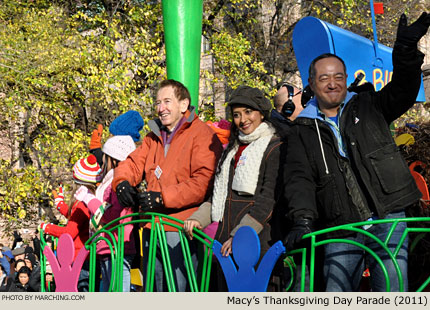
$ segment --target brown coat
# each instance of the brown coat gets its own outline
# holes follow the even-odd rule
[[[250,226],[256,231],[260,238],[261,250],[261,256],[272,246],[271,225],[270,221],[277,201],[276,185],[278,178],[279,163],[282,143],[278,137],[274,137],[267,147],[262,160],[257,187],[254,195],[240,195],[231,188],[234,172],[234,158],[230,164],[229,183],[229,192],[226,199],[223,217],[220,222],[214,239],[222,243],[233,237],[238,229],[243,226]],[[211,223],[211,203],[206,202],[189,218],[199,221],[204,228]]]

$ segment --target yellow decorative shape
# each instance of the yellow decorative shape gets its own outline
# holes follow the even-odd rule
[[[143,286],[143,276],[140,270],[141,269],[135,268],[130,270],[131,278],[131,284],[139,286]]]
[[[406,134],[401,134],[401,135],[396,137],[395,140],[395,142],[397,146],[404,145],[411,145],[415,143],[415,140],[413,136],[409,134],[405,133]]]

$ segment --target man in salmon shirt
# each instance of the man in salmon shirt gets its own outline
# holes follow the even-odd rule
[[[112,185],[116,190],[119,202],[124,206],[133,206],[138,203],[141,212],[149,211],[165,214],[181,220],[186,220],[211,193],[216,165],[222,151],[222,146],[214,131],[197,117],[195,110],[190,104],[191,100],[189,92],[185,86],[179,82],[172,80],[164,80],[160,85],[156,99],[156,109],[159,117],[148,122],[151,131],[144,139],[141,146],[129,155],[127,159],[119,164],[114,173],[115,176]],[[177,291],[187,291],[187,276],[178,232],[175,228],[165,225],[167,245],[168,244],[175,284]],[[161,258],[157,256],[155,271],[155,282],[157,291],[167,291]],[[146,225],[144,231],[145,247],[147,251],[150,234],[150,226]],[[138,193],[136,188],[142,181],[146,181],[147,186],[145,191]],[[194,252],[193,259],[196,262],[194,245],[190,244],[190,250]]]

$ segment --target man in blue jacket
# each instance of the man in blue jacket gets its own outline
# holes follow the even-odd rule
[[[11,261],[14,257],[10,249],[6,247],[2,247],[0,250],[0,265],[4,268],[6,276],[9,276],[10,272],[10,264],[8,259],[7,258],[8,256]]]
[[[424,55],[417,49],[417,43],[426,33],[430,24],[430,14],[423,13],[417,21],[408,26],[405,14],[401,16],[393,52],[393,79],[380,91],[365,91],[358,94],[348,92],[346,67],[342,59],[332,54],[323,54],[312,61],[309,70],[309,84],[315,95],[297,119],[292,133],[288,138],[288,146],[285,170],[286,179],[285,198],[288,202],[288,218],[294,224],[286,238],[286,246],[289,251],[299,243],[303,235],[313,230],[369,220],[362,228],[384,241],[389,234],[391,224],[372,225],[371,221],[377,219],[403,218],[405,208],[417,202],[421,195],[402,157],[391,136],[389,124],[413,106],[420,87],[421,71]],[[387,290],[383,271],[374,258],[358,247],[347,243],[331,243],[325,245],[324,276],[327,291],[357,291],[365,264],[369,265],[373,292]],[[324,235],[328,238],[339,237],[363,244],[379,255],[387,269],[392,291],[400,290],[395,266],[388,255],[378,243],[362,234],[343,229]],[[403,287],[407,291],[407,237],[396,257],[403,279]],[[393,251],[399,242],[407,224],[403,222],[397,225],[388,242],[388,247]]]

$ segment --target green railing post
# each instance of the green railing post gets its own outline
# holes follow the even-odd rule
[[[111,252],[112,266],[111,281],[109,291],[122,291],[122,286],[124,246],[124,226],[143,223],[151,223],[149,246],[149,255],[145,258],[148,262],[145,286],[145,292],[153,291],[154,287],[155,261],[157,248],[157,243],[161,253],[169,291],[176,291],[175,284],[166,240],[164,227],[170,226],[178,230],[187,273],[187,277],[192,291],[208,291],[212,258],[212,246],[213,240],[199,230],[195,229],[194,238],[203,245],[204,252],[199,261],[202,267],[199,271],[203,274],[199,278],[199,286],[197,283],[195,270],[192,261],[188,241],[183,232],[183,222],[166,215],[151,213],[140,214],[136,213],[119,218],[107,224],[90,238],[85,245],[90,252],[90,291],[94,291],[96,247],[98,241],[103,240],[107,242]],[[396,259],[401,245],[409,233],[430,233],[430,227],[408,227],[403,234],[399,243],[392,252],[388,246],[392,233],[399,222],[425,222],[430,223],[430,217],[425,218],[411,218],[380,220],[373,221],[374,225],[392,223],[391,228],[385,240],[380,240],[369,232],[361,228],[366,222],[344,225],[318,231],[305,235],[305,239],[310,238],[310,248],[296,249],[286,254],[301,254],[301,278],[300,289],[304,292],[306,285],[305,281],[306,269],[308,267],[310,281],[309,286],[310,291],[314,290],[315,261],[316,257],[315,248],[330,243],[347,243],[352,244],[372,255],[382,270],[386,279],[388,291],[391,285],[386,268],[378,255],[366,246],[347,239],[332,239],[322,238],[318,241],[316,237],[322,237],[327,233],[339,230],[345,230],[362,234],[378,243],[390,258],[396,270],[400,291],[403,291],[403,278]],[[45,291],[45,267],[46,257],[42,254],[45,238],[41,232],[41,276],[43,275],[41,290]],[[430,277],[427,277],[423,284],[418,288],[418,292],[423,291],[430,283]],[[124,218],[132,218],[130,222],[120,223]],[[118,243],[115,239],[114,231],[118,231]],[[309,266],[305,266],[309,255]],[[101,233],[105,233],[107,237],[102,237]],[[422,236],[418,235],[419,240],[422,240]],[[415,240],[411,245],[415,247]]]
[[[370,223],[364,222],[343,225],[321,230],[306,235],[302,238],[311,238],[311,246],[310,248],[311,254],[309,266],[310,278],[310,291],[313,291],[315,260],[315,248],[330,243],[347,243],[352,244],[372,255],[384,273],[387,285],[387,291],[389,291],[391,286],[386,268],[379,256],[367,247],[357,242],[346,239],[325,239],[322,241],[316,242],[316,237],[332,232],[342,230],[350,231],[362,234],[376,242],[386,253],[389,257],[395,268],[400,291],[404,291],[403,279],[397,259],[396,259],[401,247],[409,233],[430,233],[430,227],[407,227],[403,233],[398,244],[392,252],[388,246],[390,240],[396,227],[400,221],[409,223],[416,222],[430,222],[430,217],[423,217],[421,218],[413,218],[385,219],[372,221],[372,225],[387,224],[392,224],[385,240],[381,240],[366,230],[362,229],[362,226]],[[293,254],[302,253],[302,264],[305,264],[306,248],[302,249],[296,249],[287,254]],[[423,284],[419,287],[417,291],[422,291],[430,282],[430,275]],[[301,290],[304,291],[304,285],[303,280],[305,276],[305,269],[302,267],[302,281]],[[422,239],[422,235],[418,235],[419,240],[411,243],[414,247],[418,241]]]
[[[116,275],[115,279],[116,285],[116,291],[121,292],[123,291],[123,274],[124,254],[124,226],[122,226],[118,228],[118,242],[119,248],[116,260]]]
[[[311,261],[315,262],[315,246],[314,246],[316,241],[315,238],[315,236],[312,236],[311,239],[311,246],[312,244],[310,251],[311,252],[310,255]],[[314,279],[315,271],[313,267],[309,272],[311,280],[312,279]],[[314,289],[314,282],[313,280],[310,284],[310,291],[313,291]]]
[[[46,257],[43,253],[44,248],[46,245],[43,230],[39,229],[40,241],[40,251],[39,255],[40,259],[39,259],[41,267],[41,292],[45,292],[46,284]]]
[[[90,244],[87,248],[87,245],[86,248],[90,251],[89,256],[89,290],[90,292],[94,292],[95,290],[96,276],[96,243],[92,243],[94,244]]]
[[[168,249],[167,241],[165,233],[164,227],[165,226],[161,225],[161,221],[160,219],[160,224],[156,223],[157,232],[159,236],[159,241],[163,264],[165,275],[166,282],[168,289],[169,292],[176,292],[176,288],[171,265],[170,255]]]
[[[197,292],[198,288],[193,265],[192,259],[188,242],[182,231],[178,231],[179,234],[181,247],[184,258],[185,266],[187,271],[188,279],[190,286],[191,292]]]

